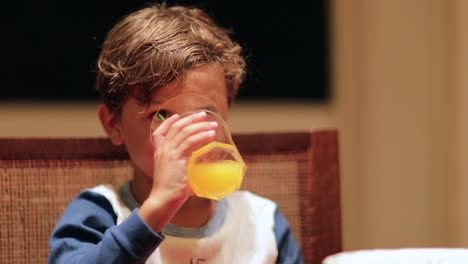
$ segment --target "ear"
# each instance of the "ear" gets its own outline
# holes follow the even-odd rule
[[[114,145],[121,145],[125,142],[124,141],[122,137],[121,132],[117,118],[116,119],[115,114],[111,113],[107,106],[101,103],[98,107],[98,115],[102,126],[110,139]]]

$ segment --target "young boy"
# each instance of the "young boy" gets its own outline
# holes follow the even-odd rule
[[[218,26],[200,9],[156,4],[142,9],[123,18],[109,33],[103,45],[98,61],[97,88],[103,102],[98,108],[98,114],[103,127],[113,144],[125,146],[135,166],[135,174],[130,182],[117,190],[110,186],[102,185],[82,192],[69,204],[50,237],[50,248],[49,263],[256,263],[302,263],[299,249],[285,219],[273,202],[245,191],[238,191],[219,201],[195,197],[188,187],[186,171],[187,161],[192,151],[210,142],[214,138],[218,123],[208,121],[206,112],[181,117],[178,112],[171,115],[150,133],[150,126],[154,113],[167,101],[180,94],[202,95],[211,99],[222,117],[226,120],[229,107],[245,74],[245,62],[241,55],[241,47],[231,40],[227,32]]]

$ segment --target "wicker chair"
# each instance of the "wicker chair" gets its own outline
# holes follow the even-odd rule
[[[0,263],[45,263],[48,253],[48,239],[65,206],[83,189],[104,182],[120,185],[130,178],[133,171],[125,149],[113,146],[106,138],[0,138]],[[301,247],[305,263],[318,264],[327,256],[341,251],[341,223],[338,148],[338,133],[334,130],[323,131],[241,134],[234,135],[234,139],[247,164],[248,168],[242,187],[276,201],[292,228],[293,232]]]

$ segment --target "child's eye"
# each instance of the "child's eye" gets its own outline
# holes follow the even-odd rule
[[[160,121],[162,121],[166,120],[169,116],[167,115],[169,115],[167,110],[163,109],[162,109],[155,113],[155,114],[153,118],[155,118],[159,120]]]

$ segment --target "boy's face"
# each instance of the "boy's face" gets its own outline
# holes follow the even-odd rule
[[[132,96],[123,104],[120,118],[115,118],[104,105],[100,105],[98,110],[101,122],[105,130],[112,141],[116,146],[124,143],[132,160],[141,171],[148,176],[151,177],[153,170],[153,146],[151,142],[151,135],[150,126],[154,115],[165,102],[177,95],[184,94],[191,94],[205,96],[212,100],[216,107],[219,114],[226,120],[228,112],[227,87],[226,86],[223,69],[219,66],[212,64],[208,64],[191,69],[186,72],[184,81],[181,88],[179,83],[174,82],[157,90],[152,96],[150,105],[148,107],[140,105]]]

